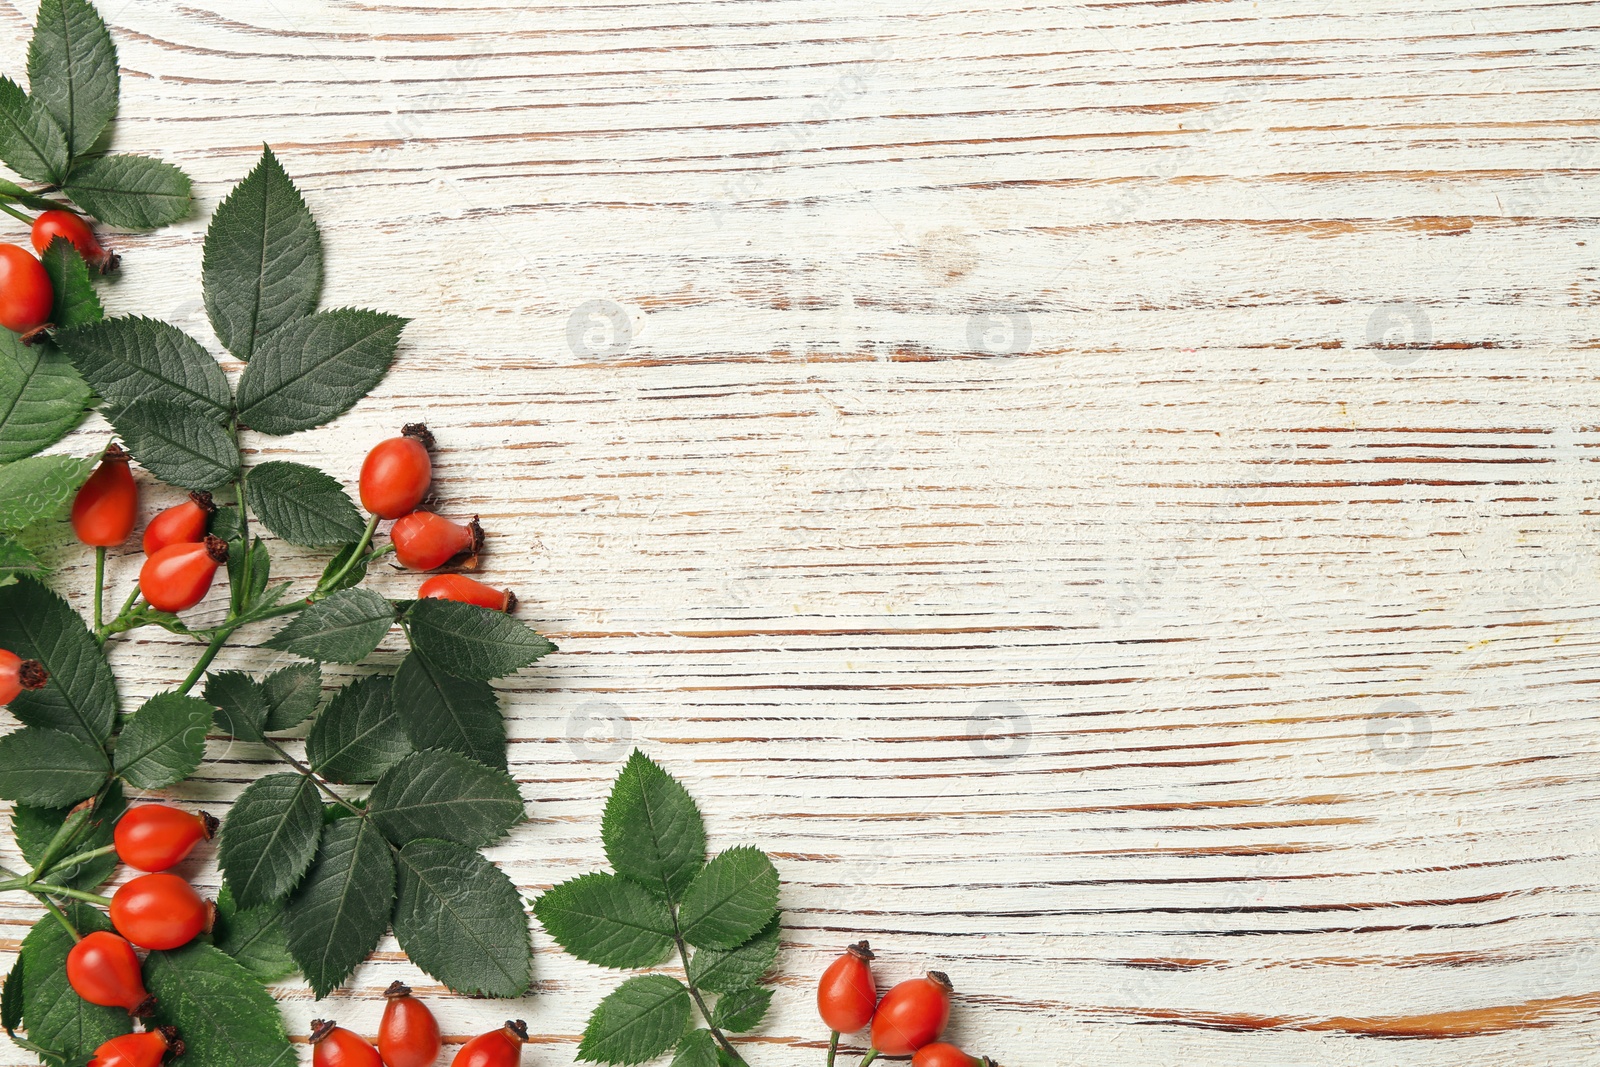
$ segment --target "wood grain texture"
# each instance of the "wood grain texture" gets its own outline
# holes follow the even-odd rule
[[[437,431],[446,511],[483,516],[492,580],[511,585],[562,652],[500,687],[531,822],[493,852],[527,895],[599,864],[598,807],[629,746],[640,745],[685,779],[707,813],[714,848],[752,841],[772,851],[785,881],[779,997],[749,1056],[756,1067],[821,1063],[812,978],[845,942],[870,937],[886,983],[937,965],[959,985],[954,1038],[1007,1064],[1515,1064],[1600,1062],[1600,789],[1600,613],[1593,535],[1599,503],[1600,3],[1294,2],[955,3],[951,0],[642,2],[100,0],[121,47],[125,89],[117,147],[161,153],[195,174],[203,211],[188,225],[119,241],[126,265],[106,304],[168,318],[214,345],[197,292],[204,216],[269,141],[308,195],[329,247],[328,306],[354,302],[414,316],[397,368],[373,398],[330,428],[258,448],[352,476],[366,441],[421,417]],[[618,977],[564,957],[536,927],[538,995],[516,1005],[444,997],[402,960],[391,938],[330,1005],[292,981],[280,993],[291,1028],[325,1014],[372,1033],[385,984],[402,977],[429,995],[454,1041],[520,1015],[535,1033],[527,1063],[567,1063],[588,1010]],[[181,797],[218,811],[269,763],[265,749],[219,741]],[[126,701],[171,685],[192,660],[175,638],[139,636],[115,652]],[[19,71],[33,3],[0,4],[0,61]],[[37,912],[0,901],[0,945],[12,950]],[[313,576],[321,561],[285,546],[284,573]],[[406,596],[414,578],[385,572],[378,588]],[[225,667],[263,667],[268,655],[229,652]],[[83,559],[70,557],[63,583],[88,586]]]

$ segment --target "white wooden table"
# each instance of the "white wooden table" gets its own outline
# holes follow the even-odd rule
[[[937,966],[957,981],[956,1040],[1011,1065],[1600,1063],[1600,732],[1592,696],[1600,667],[1595,531],[1600,482],[1599,8],[1554,2],[971,4],[947,0],[522,3],[518,0],[102,0],[125,66],[118,148],[163,154],[196,176],[202,209],[188,225],[119,242],[126,264],[107,305],[173,320],[214,346],[197,291],[204,218],[269,141],[312,201],[330,250],[326,307],[353,302],[414,316],[397,370],[357,412],[286,447],[348,479],[373,436],[421,417],[440,436],[440,481],[456,513],[480,513],[492,539],[488,570],[562,650],[502,688],[530,822],[494,853],[526,894],[600,865],[598,808],[629,746],[640,745],[688,782],[707,813],[715,847],[751,841],[773,852],[785,882],[780,995],[749,1056],[757,1067],[822,1063],[813,978],[846,941],[871,938],[885,983]],[[618,977],[566,957],[536,928],[537,995],[515,1005],[447,998],[421,982],[455,1041],[516,1014],[534,1030],[528,1064],[568,1063],[588,1010]],[[291,1028],[327,1013],[371,1033],[387,982],[417,976],[388,938],[348,991],[318,1005],[297,981],[281,987]],[[128,701],[171,685],[192,659],[186,646],[142,635],[116,652]],[[267,764],[264,750],[221,742],[181,796],[218,810]],[[19,73],[34,3],[0,4],[0,62]],[[13,950],[36,911],[0,904],[0,945]],[[286,550],[288,576],[312,574],[322,561]],[[378,588],[407,596],[416,579],[391,571]],[[228,654],[224,666],[263,667],[266,655]]]

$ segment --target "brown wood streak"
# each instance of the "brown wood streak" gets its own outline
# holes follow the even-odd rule
[[[1246,1031],[1279,1029],[1309,1032],[1338,1032],[1364,1037],[1414,1039],[1474,1037],[1510,1031],[1544,1028],[1564,1023],[1581,1024],[1600,1018],[1600,991],[1468,1010],[1368,1018],[1299,1018],[1154,1009],[1122,1010],[1120,1014],[1154,1022],[1211,1029]]]

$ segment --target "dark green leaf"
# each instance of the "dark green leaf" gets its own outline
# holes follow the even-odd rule
[[[266,697],[261,684],[242,671],[227,671],[208,674],[204,690],[205,700],[215,708],[215,721],[219,729],[237,739],[252,742],[260,742],[263,738],[267,713]]]
[[[766,926],[777,911],[779,879],[775,868],[765,853],[749,845],[728,849],[714,858],[699,872],[683,896],[678,916],[682,937],[697,948],[731,949],[752,938]]]
[[[238,908],[228,887],[224,885],[216,896],[217,915],[212,934],[215,946],[231,957],[260,982],[268,983],[280,980],[296,972],[297,965],[289,950],[283,926],[283,905],[279,903],[243,910]]]
[[[212,717],[212,708],[200,699],[168,692],[154,695],[128,720],[117,740],[114,766],[117,774],[135,787],[152,790],[164,788],[186,778],[198,768],[204,757],[206,732]]]
[[[338,309],[294,320],[262,339],[238,384],[239,417],[251,428],[267,434],[282,435],[319,426],[344,413],[380,382],[390,366],[406,318],[366,310]]]
[[[251,467],[247,481],[247,503],[264,526],[285,540],[302,546],[319,546],[349,543],[360,539],[364,531],[364,522],[340,482],[320,470],[294,462],[272,461]]]
[[[370,559],[370,549],[363,552],[362,557],[345,572],[345,565],[354,555],[358,547],[358,543],[350,543],[342,547],[334,556],[325,568],[318,584],[328,592],[336,592],[357,586],[365,579]],[[342,576],[335,582],[334,577],[342,572]]]
[[[78,737],[61,731],[29,726],[0,738],[0,798],[46,807],[71,804],[96,793],[110,772],[110,766],[104,752]]]
[[[676,903],[704,864],[705,838],[701,814],[684,787],[641,752],[636,749],[615,784],[602,817],[602,836],[607,857],[616,871],[639,882],[652,892]]]
[[[22,88],[8,78],[0,78],[0,159],[25,179],[58,185],[66,175],[69,159],[66,137],[46,107],[39,100],[30,98]]]
[[[47,569],[42,562],[27,548],[17,541],[7,536],[0,535],[0,584],[10,584],[4,580],[18,573],[38,577],[45,573]]]
[[[61,598],[36,581],[25,578],[0,590],[0,648],[8,649],[21,658],[41,661],[51,677],[43,689],[23,692],[9,704],[10,711],[26,724],[63,730],[98,745],[109,737],[119,704],[114,679],[100,647],[77,614]]]
[[[629,979],[603,1000],[590,1016],[576,1056],[577,1060],[613,1064],[637,1064],[653,1059],[677,1045],[690,1026],[690,994],[678,980],[662,975],[648,975]]]
[[[293,772],[262,777],[245,789],[227,815],[222,828],[217,859],[240,907],[253,907],[273,902],[294,888],[312,861],[322,825],[322,811],[316,786],[307,778]]]
[[[33,454],[58,440],[81,422],[91,397],[91,391],[67,358],[53,344],[45,343],[23,346],[14,332],[0,329],[0,462],[8,462]]]
[[[146,987],[159,998],[155,1022],[176,1027],[187,1047],[181,1067],[285,1067],[297,1061],[286,1036],[276,1003],[257,978],[221,950],[203,942],[194,942],[180,950],[151,953],[146,965]]]
[[[67,204],[40,194],[32,193],[8,179],[0,178],[0,199],[6,199],[40,211],[57,210],[70,210]]]
[[[41,0],[28,53],[27,69],[33,95],[48,109],[65,136],[71,155],[76,158],[92,150],[117,109],[119,78],[117,51],[105,23],[88,0]]]
[[[12,828],[19,848],[32,866],[40,863],[57,832],[74,810],[68,807],[41,808],[18,803],[12,811]],[[119,783],[113,782],[93,812],[87,818],[65,853],[59,853],[58,857],[101,848],[112,843],[115,823],[127,807]],[[42,881],[84,890],[92,890],[105,882],[115,870],[119,861],[114,853],[57,870],[43,877]]]
[[[306,758],[315,771],[334,782],[351,783],[376,781],[411,752],[392,703],[392,679],[386,676],[370,676],[351,683],[337,692],[313,725],[306,742]]]
[[[537,898],[534,912],[545,929],[568,953],[588,962],[607,967],[644,968],[660,963],[673,946],[673,922],[667,904],[634,882],[612,874],[592,873],[561,883]]]
[[[23,1025],[23,992],[25,963],[23,955],[19,952],[0,992],[0,1025],[10,1036]]]
[[[395,875],[389,847],[367,818],[339,819],[324,826],[317,860],[289,902],[286,917],[289,947],[319,1000],[344,981],[354,968],[369,955],[388,926],[395,895]]]
[[[393,609],[383,597],[363,589],[348,589],[335,594],[301,612],[291,623],[265,643],[266,647],[296,654],[308,659],[325,662],[358,663],[377,647],[394,623]]]
[[[122,409],[111,418],[113,425],[137,460],[157,478],[172,485],[194,490],[212,490],[235,479],[240,465],[238,448],[226,430],[200,412],[167,401],[140,400]]]
[[[727,1032],[744,1033],[754,1029],[766,1015],[773,996],[772,990],[756,987],[752,987],[719,996],[709,1023]]]
[[[260,162],[217,208],[206,233],[203,272],[205,304],[217,336],[240,360],[249,361],[260,339],[291,320],[310,315],[316,308],[322,285],[322,246],[317,226],[305,202],[269,148],[265,148]]]
[[[484,681],[506,676],[555,650],[554,645],[525,625],[501,612],[449,600],[428,598],[416,601],[409,611],[409,631],[413,649],[444,670],[459,677]]]
[[[42,263],[50,279],[55,297],[51,320],[60,331],[100,321],[104,318],[104,312],[94,288],[88,267],[74,246],[66,239],[58,236],[52,239],[41,257]]]
[[[199,344],[172,324],[139,316],[121,316],[87,323],[59,333],[58,342],[82,375],[104,400],[110,418],[137,401],[160,401],[192,411],[217,424],[226,423],[233,399],[223,369]]]
[[[72,173],[65,185],[66,194],[90,215],[109,224],[135,230],[151,229],[178,221],[188,215],[191,204],[191,185],[189,177],[178,168],[148,157],[133,155],[109,155],[82,163]]]
[[[418,749],[443,749],[457,752],[487,766],[503,769],[507,766],[505,726],[495,691],[485,682],[457,678],[441,671],[420,655],[408,655],[396,672],[394,697],[397,710],[412,745]]]
[[[321,669],[316,663],[302,663],[281,669],[267,676],[262,682],[268,710],[265,725],[267,733],[291,729],[307,719],[314,713],[321,696]]]
[[[64,518],[71,502],[91,471],[93,461],[65,456],[34,456],[0,466],[0,531],[17,531],[38,522]]]
[[[452,842],[426,839],[409,842],[398,855],[399,893],[393,924],[399,944],[415,964],[456,992],[501,997],[519,997],[527,991],[531,974],[531,946],[528,923],[519,894],[505,873],[471,848]]]
[[[712,1033],[707,1029],[699,1028],[688,1031],[678,1044],[676,1054],[668,1067],[719,1067],[718,1048]]]
[[[229,548],[228,571],[230,583],[230,602],[236,614],[243,613],[247,605],[256,604],[264,592],[270,578],[271,560],[269,551],[261,538],[257,537],[252,540],[248,553],[242,548],[243,540],[236,539],[230,542]],[[248,561],[250,571],[247,582],[244,570]]]
[[[66,958],[75,941],[58,922],[46,916],[36,923],[24,939],[21,950],[27,976],[24,986],[24,1017],[29,1038],[33,1043],[61,1052],[70,1063],[83,1064],[101,1043],[131,1030],[129,1015],[122,1009],[96,1006],[82,999],[69,986],[65,972]],[[110,929],[111,924],[101,912],[85,904],[62,902],[62,909],[80,934]]]
[[[780,920],[775,915],[765,928],[753,938],[736,948],[728,950],[699,949],[689,960],[687,971],[690,982],[703,990],[718,993],[730,993],[758,984],[775,960],[779,946]]]
[[[435,750],[410,754],[390,768],[375,785],[367,803],[371,818],[390,841],[400,844],[419,838],[445,839],[476,847],[496,841],[524,818],[523,802],[516,784],[505,771],[486,767],[456,753]]]
[[[227,542],[233,547],[233,543],[241,541],[243,534],[239,509],[234,506],[224,505],[219,507],[211,522],[210,533]]]

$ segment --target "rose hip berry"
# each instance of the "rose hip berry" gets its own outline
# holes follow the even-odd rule
[[[451,600],[507,613],[514,611],[517,603],[516,595],[510,590],[499,590],[463,575],[447,574],[432,577],[423,582],[419,589],[419,597]]]
[[[452,1060],[451,1067],[513,1067],[520,1063],[522,1045],[527,1041],[528,1035],[526,1024],[521,1020],[508,1020],[501,1029],[473,1038],[465,1044]]]
[[[169,545],[147,559],[140,571],[139,586],[146,601],[158,611],[181,612],[200,602],[209,591],[218,567],[228,561],[227,544],[215,536],[207,535],[202,542]]]
[[[91,229],[82,217],[66,210],[48,210],[36,217],[31,230],[31,241],[38,254],[43,255],[54,238],[59,237],[68,240],[89,266],[102,273],[108,273],[117,267],[120,258],[106,252]]]
[[[882,998],[872,1019],[871,1034],[872,1052],[861,1061],[864,1067],[878,1054],[907,1055],[938,1039],[947,1024],[950,1012],[950,998],[953,988],[947,976],[940,972],[930,971],[925,977],[909,980],[896,985]]]
[[[209,524],[217,509],[209,492],[193,492],[187,501],[161,511],[147,524],[142,541],[143,552],[148,556],[174,544],[201,542],[206,535]]]
[[[429,452],[435,441],[424,424],[414,423],[404,427],[400,436],[382,441],[370,451],[363,463],[359,479],[359,492],[362,503],[369,513],[384,519],[397,519],[413,511],[423,498],[431,483],[431,458]]]
[[[99,1046],[93,1058],[88,1061],[87,1067],[159,1067],[169,1054],[174,1057],[182,1056],[186,1048],[173,1027],[168,1026],[145,1032],[117,1036]]]
[[[8,650],[0,649],[0,705],[7,705],[24,691],[41,689],[48,681],[48,674],[42,664],[35,660],[24,660]]]
[[[414,511],[398,520],[391,529],[390,536],[397,560],[404,566],[418,570],[431,570],[464,553],[476,554],[483,545],[483,532],[476,518],[463,526],[427,511]]]
[[[130,808],[118,822],[114,831],[113,841],[119,860],[144,872],[163,872],[185,859],[199,842],[212,839],[219,821],[205,812],[191,813],[164,804],[148,803]]]
[[[819,982],[816,998],[819,1013],[823,1021],[836,1035],[854,1033],[865,1027],[872,1018],[877,1002],[876,989],[869,962],[875,957],[867,941],[863,941],[851,946],[825,970]]]
[[[24,342],[32,341],[30,336],[48,323],[54,303],[53,290],[48,276],[39,260],[26,250],[14,244],[0,243],[0,325],[24,336]]]
[[[429,1067],[437,1057],[442,1047],[439,1026],[434,1016],[425,1004],[411,995],[411,989],[396,980],[385,992],[387,1002],[379,1027],[377,1047],[385,1067]]]
[[[109,909],[112,922],[118,933],[139,947],[154,950],[164,950],[182,947],[211,926],[215,908],[201,899],[190,884],[178,876],[166,873],[153,873],[134,878],[116,890]]]
[[[66,972],[69,984],[78,995],[90,1003],[107,1007],[120,1007],[137,1017],[152,1013],[156,1000],[143,985],[140,962],[132,946],[122,937],[106,931],[96,931],[85,935],[69,951],[66,962]]]
[[[356,1033],[336,1025],[331,1020],[313,1020],[310,1040],[313,1046],[313,1067],[383,1067],[377,1049]]]
[[[923,1046],[913,1055],[912,1067],[997,1067],[987,1057],[981,1058],[969,1056],[954,1045],[940,1042]]]
[[[78,491],[71,509],[71,522],[77,537],[84,544],[97,547],[109,547],[122,544],[132,532],[138,518],[138,487],[131,474],[128,454],[114,443],[107,450],[100,464]]]

